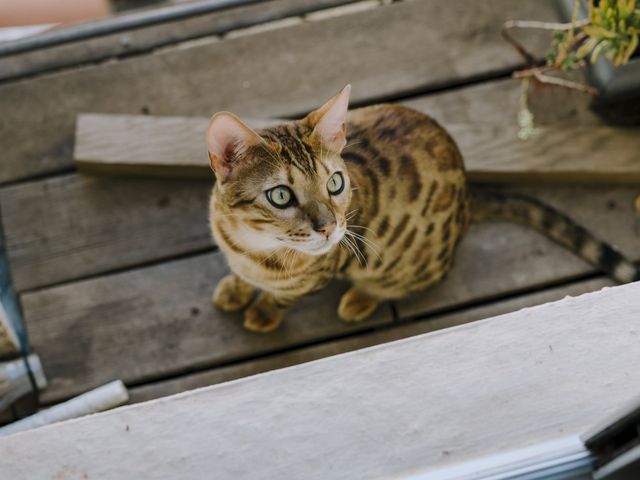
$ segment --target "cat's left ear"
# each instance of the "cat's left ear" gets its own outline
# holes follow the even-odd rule
[[[344,147],[346,143],[346,129],[345,125],[351,87],[351,85],[346,85],[342,90],[323,105],[323,106],[307,115],[303,121],[307,125],[313,129],[313,134],[318,136],[323,145],[338,154]]]
[[[223,178],[233,176],[238,166],[238,160],[241,154],[249,147],[261,144],[262,140],[260,136],[247,126],[237,117],[229,112],[220,112],[213,116],[208,126],[206,133],[206,138],[212,169]]]

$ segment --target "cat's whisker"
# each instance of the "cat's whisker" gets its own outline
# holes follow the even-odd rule
[[[279,249],[275,249],[269,256],[265,257],[262,261],[258,262],[258,265],[262,265],[265,263],[275,255],[280,252],[281,248],[277,248]]]
[[[357,141],[353,141],[349,143],[346,144],[344,148],[346,149],[346,148],[363,143],[363,141],[361,140]]]
[[[290,248],[290,253],[284,263],[284,276],[289,279],[293,278],[292,277],[293,269],[298,251]]]
[[[382,259],[379,252],[378,247],[375,243],[363,236],[358,236],[360,235],[355,234],[355,232],[350,232],[350,234],[354,236],[356,238],[361,240],[364,244],[370,248],[377,257],[378,259]]]
[[[364,266],[367,266],[367,261],[366,259],[360,250],[357,244],[353,239],[348,237],[349,236],[345,236],[344,239],[352,246],[353,250],[356,255],[361,266],[364,264]]]
[[[353,237],[353,238],[361,240],[366,246],[370,248],[377,257],[378,259],[382,259],[381,258],[378,248],[379,248],[374,242],[362,235],[358,233],[347,230],[346,229],[345,233]]]
[[[360,265],[362,266],[362,263],[359,256],[358,255],[352,244],[350,243],[346,237],[344,237],[340,240],[339,244],[346,248],[348,252],[352,255],[356,257]]]
[[[347,221],[347,222],[353,218],[355,216],[356,216],[359,211],[359,209],[355,209],[348,212],[345,214],[345,218]]]
[[[281,262],[281,267],[279,273],[278,271],[277,279],[280,279],[282,274],[282,278],[286,276],[286,268],[287,262],[289,258],[294,250],[290,248],[287,248]]]
[[[375,234],[374,230],[371,229],[371,228],[359,225],[352,224],[348,224],[348,228],[352,227],[355,228],[361,228],[366,230],[370,232]]]
[[[293,270],[295,266],[296,259],[298,252],[297,250],[293,250],[293,253],[291,257],[291,261],[289,267],[289,273],[288,278],[291,279],[293,274]]]

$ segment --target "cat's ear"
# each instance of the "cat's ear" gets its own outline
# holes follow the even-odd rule
[[[213,116],[209,123],[206,133],[206,138],[212,169],[224,178],[232,175],[239,155],[251,146],[258,145],[262,142],[260,136],[247,126],[237,117],[233,114],[228,112],[219,112]]]
[[[323,145],[335,152],[340,152],[344,147],[346,143],[346,129],[345,125],[351,87],[351,85],[347,85],[337,94],[328,101],[320,108],[310,113],[302,122],[313,128],[313,133],[318,136]]]

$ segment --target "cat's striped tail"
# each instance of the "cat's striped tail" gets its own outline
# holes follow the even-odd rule
[[[554,241],[570,250],[619,282],[626,283],[640,280],[640,269],[627,259],[614,247],[600,240],[584,228],[562,213],[538,200],[521,194],[494,192],[472,187],[469,198],[472,221],[504,221],[522,224],[535,229]]]

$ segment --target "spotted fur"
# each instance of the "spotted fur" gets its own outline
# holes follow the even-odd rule
[[[381,300],[401,298],[439,282],[452,267],[455,251],[471,217],[462,157],[454,141],[438,123],[426,115],[398,105],[378,105],[347,112],[348,87],[320,108],[301,120],[254,132],[230,114],[218,114],[213,118],[207,133],[210,155],[217,180],[211,199],[211,228],[217,244],[225,254],[233,273],[217,286],[213,303],[226,310],[237,310],[248,306],[256,289],[263,291],[245,311],[245,326],[250,330],[266,332],[278,327],[288,307],[307,294],[321,288],[334,278],[347,279],[353,286],[342,298],[337,312],[344,321],[360,321],[371,314]],[[637,270],[609,247],[593,239],[587,232],[550,208],[526,199],[473,193],[473,215],[476,220],[505,219],[529,224],[601,267],[624,282],[638,276]],[[291,189],[298,202],[282,210],[269,204],[267,192],[279,184]],[[344,175],[345,189],[334,196],[327,191],[327,181],[336,171]]]

